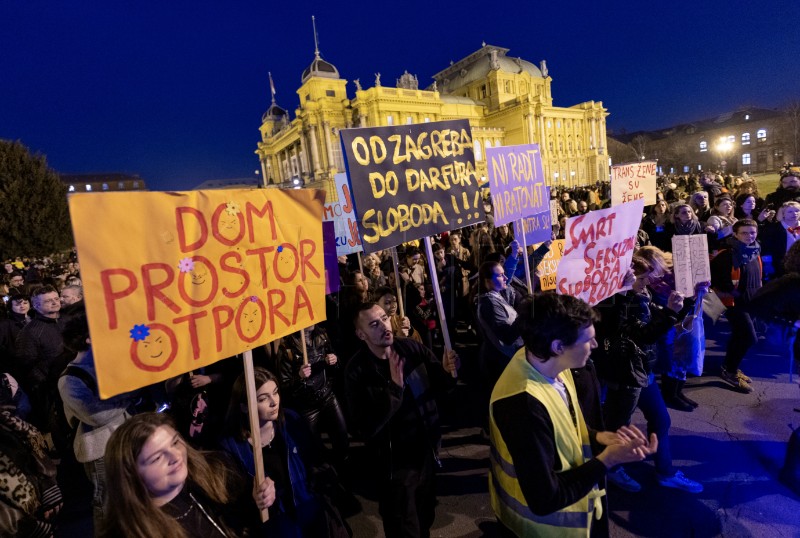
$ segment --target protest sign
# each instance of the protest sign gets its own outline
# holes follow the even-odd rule
[[[552,231],[551,216],[550,214],[549,203],[546,203],[543,211],[521,218],[526,245],[532,245],[536,243],[540,243],[551,239]],[[545,187],[545,200],[549,200],[549,187]],[[518,225],[515,222],[515,233]]]
[[[324,251],[325,283],[325,295],[338,292],[340,287],[340,281],[338,261],[338,257],[336,247],[337,246],[334,222],[327,221],[323,221],[322,228]]]
[[[702,282],[711,282],[707,237],[704,233],[696,235],[676,235],[672,237],[673,271],[675,278],[676,290],[686,297],[691,297],[695,295],[695,285]]]
[[[494,211],[494,220],[495,226],[509,223],[519,219],[548,211],[549,194],[545,185],[538,143],[514,146],[486,147],[487,172]]]
[[[577,296],[593,306],[613,294],[628,288],[623,286],[623,279],[631,264],[631,260],[641,219],[644,201],[640,199],[615,207],[594,211],[567,219],[565,230],[565,245],[562,259],[557,268],[557,293]]]
[[[322,235],[322,191],[265,189],[176,192],[143,192],[76,194],[69,198],[70,212],[85,286],[85,298],[100,393],[104,398],[164,380],[245,351],[325,319],[324,269]]]
[[[406,242],[482,221],[484,216],[473,156],[471,129],[467,120],[450,121],[369,128],[345,129],[340,132],[344,152],[347,157],[347,167],[364,251],[370,253]]]
[[[611,203],[612,207],[635,200],[644,199],[644,205],[651,205],[656,203],[656,179],[657,161],[642,161],[611,166]]]
[[[559,215],[558,211],[559,207],[559,203],[558,200],[552,199],[550,201],[550,211],[551,225],[560,225],[559,219]]]
[[[556,289],[556,278],[557,268],[563,255],[565,243],[563,239],[558,239],[553,241],[548,252],[537,267],[540,283],[540,287],[542,291],[552,290]],[[542,245],[536,244],[535,249]]]
[[[334,202],[329,202],[324,205],[323,212],[323,221],[335,223],[335,235],[336,253],[340,256],[362,251],[361,240],[359,235],[354,206],[346,174],[335,174],[334,179],[336,192],[338,200]]]

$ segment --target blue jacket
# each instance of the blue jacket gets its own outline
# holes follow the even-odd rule
[[[276,434],[283,437],[287,450],[285,455],[293,500],[295,508],[316,497],[310,490],[306,468],[302,455],[308,456],[313,452],[312,442],[302,418],[292,410],[283,409],[285,420],[283,424],[275,423],[277,430]],[[255,465],[252,447],[247,439],[240,440],[230,435],[221,441],[221,447],[238,461],[251,478],[255,478]],[[280,512],[287,512],[279,496],[271,510],[277,505]]]

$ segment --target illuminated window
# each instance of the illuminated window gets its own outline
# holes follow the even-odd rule
[[[90,184],[86,184],[85,186],[85,190],[88,191],[92,191],[92,186]]]
[[[705,141],[701,141],[700,144],[700,151],[703,152],[707,151],[707,142]]]
[[[407,116],[406,119],[406,124],[412,124],[413,122],[413,120],[411,116]]]
[[[70,185],[68,190],[70,191],[68,192],[73,192],[75,191],[75,187],[74,185]]]
[[[429,123],[430,122],[430,118],[426,116],[424,119],[425,124],[426,123]]]
[[[552,126],[552,124],[550,120],[548,120],[547,123],[547,128],[551,128]]]
[[[474,150],[474,156],[476,160],[480,160],[483,158],[482,155],[482,149],[480,141],[476,140],[474,142],[473,152]]]
[[[749,120],[750,119],[750,115],[748,114],[745,115],[745,120]]]
[[[394,123],[393,115],[387,115],[387,125],[393,125]]]
[[[103,183],[102,186],[102,190],[106,191],[109,190],[109,185],[107,183]]]
[[[559,119],[556,124],[557,129],[558,128],[561,128],[561,122]]]
[[[730,143],[734,143],[735,141],[735,136],[731,135],[727,137],[727,141]]]
[[[766,140],[767,133],[765,129],[761,129],[757,131],[757,139],[759,143],[763,143],[767,141]]]
[[[685,173],[689,173],[690,169],[690,168],[688,165],[683,167],[683,172]]]
[[[747,165],[751,164],[751,155],[748,153],[746,153],[742,155],[742,163],[743,165]]]
[[[492,143],[491,140],[487,140],[485,144],[485,145],[487,149],[492,147]]]
[[[134,181],[133,183],[133,187],[134,189],[138,189],[139,187],[139,183],[138,181]]]
[[[749,132],[747,133],[743,133],[742,136],[741,141],[742,139],[742,145],[746,145],[750,144],[750,134]]]
[[[118,181],[118,189],[120,190],[124,190],[124,182],[120,181],[119,183]]]

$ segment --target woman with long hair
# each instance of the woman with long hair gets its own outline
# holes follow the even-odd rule
[[[265,475],[275,482],[275,502],[269,509],[269,521],[261,527],[261,535],[321,538],[333,535],[347,535],[346,525],[337,511],[314,492],[311,479],[316,469],[322,466],[317,445],[307,425],[297,413],[283,409],[277,377],[267,370],[254,367],[254,371],[260,439]],[[228,409],[227,422],[230,434],[222,440],[221,447],[234,458],[251,478],[255,478],[253,442],[248,415],[246,383],[243,373],[234,384]],[[342,532],[331,532],[333,527]]]
[[[668,227],[668,231],[670,238],[674,235],[694,235],[703,233],[702,226],[690,204],[678,204],[672,208],[671,217]]]
[[[671,237],[667,225],[669,218],[668,204],[665,200],[661,199],[654,204],[642,221],[641,227],[648,235],[652,244],[663,250],[667,251],[671,250]]]
[[[709,249],[716,250],[717,246],[722,243],[724,239],[732,235],[733,231],[732,226],[738,220],[734,215],[734,204],[730,197],[726,195],[721,195],[715,198],[714,204],[714,208],[706,222],[705,232],[709,234]]]
[[[142,413],[131,418],[114,431],[107,446],[105,455],[107,482],[105,514],[106,518],[97,535],[106,537],[165,538],[199,536],[238,537],[242,532],[244,518],[236,515],[236,509],[241,506],[237,499],[244,490],[242,480],[225,463],[209,453],[201,453],[187,444],[176,430],[170,417],[160,413]],[[263,509],[271,505],[275,498],[274,484],[266,479],[253,494],[256,506]]]

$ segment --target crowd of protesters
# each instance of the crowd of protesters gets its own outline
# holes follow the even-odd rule
[[[16,259],[5,263],[0,285],[5,307],[0,309],[0,475],[12,487],[0,489],[0,533],[23,536],[52,536],[64,501],[55,478],[66,465],[81,467],[92,486],[94,529],[101,536],[350,536],[347,518],[361,509],[349,488],[350,439],[363,440],[370,458],[359,463],[375,486],[386,537],[429,536],[434,517],[442,400],[452,392],[463,358],[444,344],[443,322],[455,346],[476,343],[475,376],[466,387],[481,399],[483,414],[475,420],[492,446],[489,492],[502,529],[516,535],[556,530],[573,516],[584,534],[608,532],[602,490],[606,481],[633,493],[641,489],[621,464],[652,457],[659,484],[695,494],[704,488],[673,466],[669,447],[670,409],[690,412],[699,405],[682,392],[688,374],[703,375],[702,297],[713,293],[725,307],[732,332],[721,371],[715,372],[736,391],[751,393],[751,379],[739,368],[758,335],[760,319],[800,317],[791,307],[781,311],[759,299],[763,282],[774,295],[775,282],[800,273],[800,247],[794,248],[800,229],[800,169],[786,166],[778,190],[763,196],[753,179],[713,175],[659,177],[657,203],[645,208],[626,288],[592,309],[580,301],[537,291],[532,299],[526,285],[524,255],[534,276],[553,239],[563,237],[564,219],[609,206],[609,184],[552,191],[559,213],[551,241],[523,250],[512,225],[492,226],[490,201],[486,200],[487,222],[432,237],[435,275],[430,273],[421,241],[398,246],[396,268],[390,251],[339,258],[341,291],[327,296],[327,320],[255,350],[258,421],[267,480],[256,476],[241,359],[235,356],[153,386],[104,400],[100,398],[76,254],[37,260]],[[673,236],[701,234],[708,236],[711,282],[699,284],[692,298],[676,292],[671,253]],[[648,436],[629,424],[637,406],[645,415]],[[529,315],[535,303],[551,314],[549,325]]]

